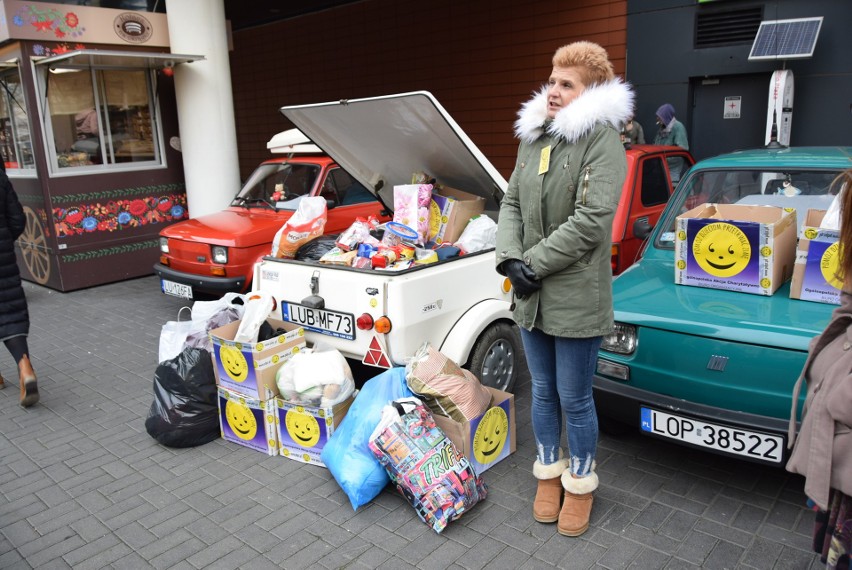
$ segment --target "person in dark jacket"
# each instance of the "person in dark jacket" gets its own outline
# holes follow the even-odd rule
[[[634,91],[617,77],[603,47],[590,42],[575,42],[557,50],[552,60],[553,69],[546,85],[521,107],[514,129],[520,141],[517,161],[501,204],[496,243],[496,270],[509,278],[515,295],[514,321],[519,325],[532,382],[532,426],[537,448],[532,475],[539,481],[532,512],[536,522],[557,523],[557,531],[564,536],[579,536],[587,530],[598,477],[594,469],[598,434],[598,423],[593,400],[592,381],[599,346],[604,336],[613,330],[611,247],[612,224],[627,171],[625,151],[620,138],[620,127],[633,115]],[[560,447],[567,424],[567,450]]]
[[[20,389],[20,404],[25,407],[33,406],[39,399],[36,377],[30,361],[27,340],[29,329],[29,317],[26,297],[22,285],[14,248],[14,241],[23,233],[25,226],[25,216],[21,205],[10,181],[3,170],[0,170],[0,337],[18,365]],[[0,376],[0,388],[4,381]]]

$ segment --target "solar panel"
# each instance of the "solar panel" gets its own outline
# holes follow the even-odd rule
[[[822,17],[766,21],[762,21],[755,37],[748,60],[787,59],[807,58],[812,56],[823,19]]]

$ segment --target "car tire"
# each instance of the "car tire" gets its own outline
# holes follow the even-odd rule
[[[516,382],[520,368],[523,364],[520,335],[516,326],[503,322],[498,322],[487,328],[479,337],[474,345],[467,368],[480,380],[483,385],[508,392],[512,391]]]

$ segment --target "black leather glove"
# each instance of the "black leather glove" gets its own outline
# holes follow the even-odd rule
[[[516,259],[510,259],[503,263],[502,267],[506,275],[509,279],[516,294],[520,298],[526,297],[537,291],[542,287],[541,283],[536,277],[534,272],[527,264],[520,260]]]

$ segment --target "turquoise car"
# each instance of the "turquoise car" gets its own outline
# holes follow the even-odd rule
[[[651,232],[641,259],[613,281],[616,331],[604,339],[595,374],[595,398],[602,428],[628,425],[644,434],[719,453],[781,466],[786,460],[786,436],[793,387],[804,364],[810,340],[825,328],[835,305],[790,298],[789,280],[769,296],[742,292],[675,284],[675,217],[702,204],[766,204],[796,211],[798,232],[809,209],[828,209],[840,188],[834,182],[838,174],[852,166],[852,147],[802,147],[740,151],[700,161],[683,177],[656,226]]]

